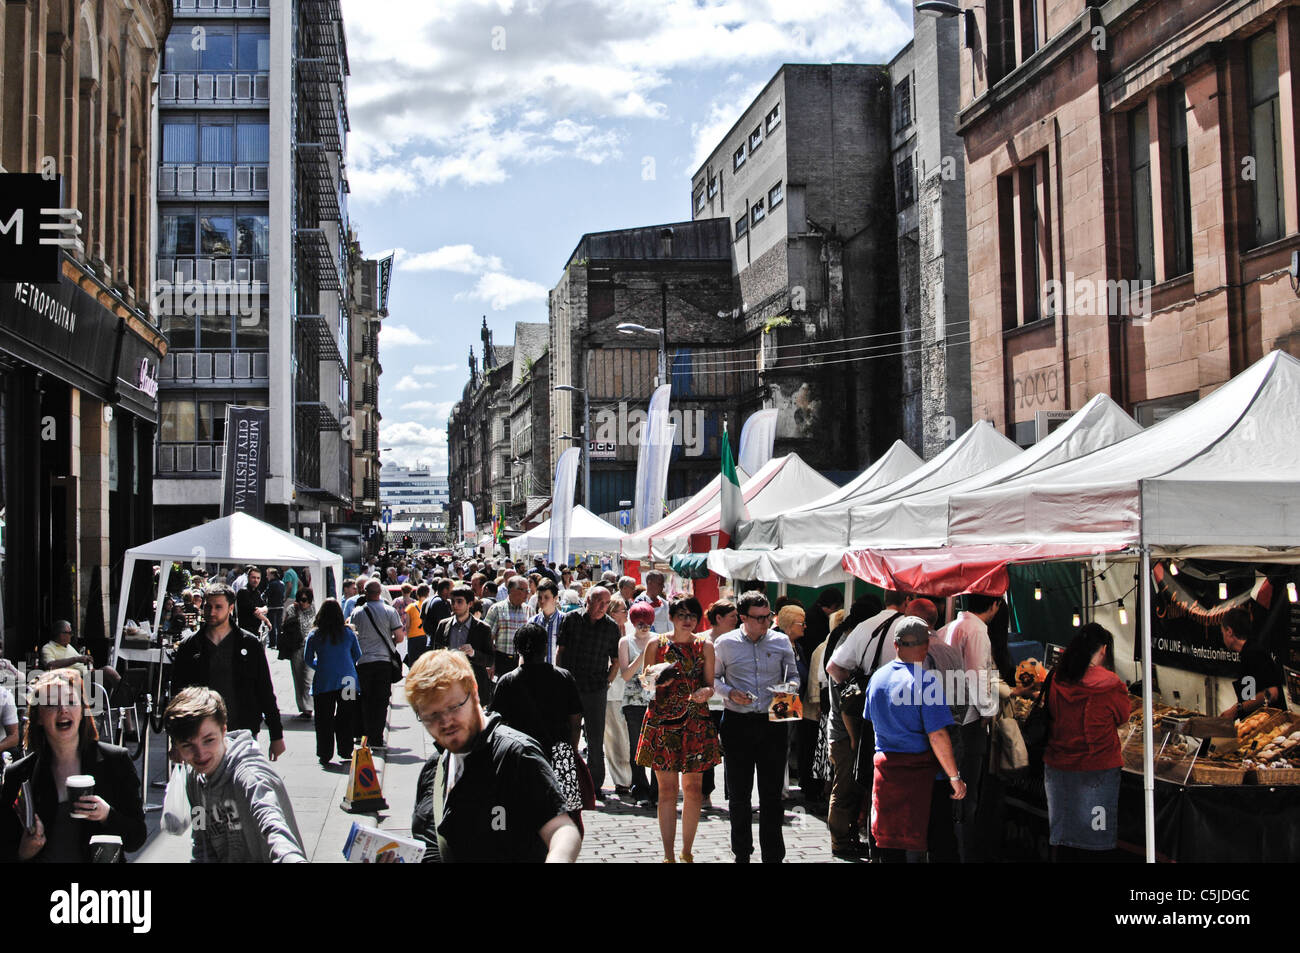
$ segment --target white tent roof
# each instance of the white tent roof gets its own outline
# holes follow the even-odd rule
[[[120,599],[115,641],[115,654],[121,654],[120,644],[133,568],[137,561],[162,563],[159,584],[159,597],[152,629],[156,632],[161,611],[161,598],[173,562],[240,563],[264,566],[307,566],[316,570],[319,581],[314,588],[318,607],[326,596],[324,583],[326,570],[333,571],[335,592],[341,592],[342,574],[342,557],[245,513],[237,513],[128,549],[124,555],[123,589]]]
[[[780,544],[781,516],[793,518],[801,514],[839,507],[846,509],[855,503],[869,499],[883,487],[892,485],[923,466],[923,461],[902,440],[896,440],[884,454],[862,473],[846,484],[824,495],[807,500],[781,513],[755,517],[739,524],[732,548],[770,548]]]
[[[1119,549],[1145,541],[1163,550],[1241,558],[1290,558],[1270,547],[1293,550],[1289,557],[1300,558],[1300,361],[1276,350],[1194,405],[1136,435],[1078,460],[1019,476],[987,490],[953,495],[950,506],[949,539],[952,544],[1025,543]]]
[[[714,477],[699,491],[665,517],[646,529],[625,535],[622,540],[622,558],[630,560],[648,559],[650,555],[650,539],[671,535],[681,526],[686,524],[707,511],[710,506],[718,506],[721,484],[719,475]],[[737,477],[743,485],[749,478],[741,468],[737,466]]]
[[[761,516],[783,512],[811,498],[816,498],[836,489],[833,483],[808,466],[796,453],[768,461],[753,478],[745,481],[741,488],[750,516]],[[690,535],[702,533],[716,534],[720,531],[721,505],[715,501],[707,510],[665,536],[652,538],[652,551],[655,559],[664,560],[690,551]]]
[[[1142,427],[1106,394],[1095,396],[1049,436],[1003,463],[950,485],[897,499],[856,507],[850,511],[850,546],[877,549],[938,547],[947,542],[949,498],[954,494],[972,492],[1021,475],[1038,472],[1058,464],[1078,458],[1141,432]]]
[[[593,553],[618,553],[621,541],[626,537],[624,533],[580,505],[575,505],[572,512],[569,545],[570,554]],[[549,548],[549,537],[551,521],[549,519],[536,527],[510,540],[511,557],[517,559],[526,554],[546,553]]]

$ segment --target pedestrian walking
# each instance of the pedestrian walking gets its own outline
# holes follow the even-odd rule
[[[404,625],[396,610],[382,602],[383,585],[373,578],[366,583],[364,591],[365,601],[357,605],[348,621],[357,633],[362,654],[357,664],[358,688],[360,707],[360,730],[371,748],[386,751],[385,733],[391,697],[391,685],[394,680],[395,647],[404,637]]]
[[[659,791],[658,818],[666,863],[673,863],[676,837],[676,806],[679,783],[683,796],[681,861],[693,862],[692,849],[701,811],[703,773],[713,770],[722,759],[716,730],[708,716],[707,701],[714,691],[714,644],[694,631],[703,613],[699,603],[693,596],[674,598],[668,608],[673,631],[650,643],[644,654],[644,674],[653,681],[654,693],[644,720],[636,760],[639,765],[654,769]]]
[[[581,848],[582,835],[567,810],[565,799],[548,759],[532,738],[506,725],[500,714],[487,714],[480,703],[476,673],[463,652],[439,650],[424,653],[405,681],[407,700],[439,749],[420,772],[412,821],[412,836],[426,844],[425,863],[575,862]]]
[[[567,613],[558,630],[556,664],[572,672],[582,696],[584,716],[584,732],[588,748],[588,763],[597,798],[602,797],[601,791],[605,776],[603,749],[605,717],[609,684],[617,674],[618,644],[622,634],[618,625],[607,615],[610,593],[601,586],[589,590],[585,609]]]
[[[718,638],[737,629],[740,623],[738,610],[734,602],[729,599],[720,599],[715,601],[707,608],[705,616],[710,628],[701,633],[716,645]],[[715,691],[708,701],[709,715],[721,740],[721,724],[725,708],[725,697]],[[712,795],[716,786],[715,771],[705,772],[702,787],[703,809],[710,809],[712,805]],[[725,746],[723,750],[724,766],[723,776],[724,782],[724,797],[726,796],[725,765]]]
[[[625,686],[621,716],[626,726],[629,764],[632,781],[632,796],[638,809],[650,809],[658,803],[658,786],[653,769],[647,778],[647,769],[636,762],[636,755],[646,714],[654,693],[646,689],[641,678],[645,651],[653,640],[654,608],[645,604],[633,604],[628,613],[633,632],[623,637],[619,645],[619,680]]]
[[[350,759],[358,729],[358,706],[361,688],[356,664],[362,659],[362,651],[356,631],[345,623],[339,603],[334,599],[325,599],[315,619],[315,625],[308,636],[303,652],[304,663],[316,673],[312,683],[315,708],[315,729],[317,757],[322,767],[332,763],[336,744],[340,760]]]
[[[280,632],[279,649],[279,659],[290,661],[299,718],[306,720],[313,716],[312,688],[314,671],[304,660],[304,652],[307,636],[313,627],[315,618],[314,597],[313,591],[306,587],[300,589],[296,597],[286,610]]]
[[[786,636],[770,632],[773,616],[766,596],[756,590],[743,593],[737,602],[742,628],[717,639],[715,689],[725,697],[721,740],[726,752],[726,778],[731,828],[731,844],[736,863],[749,863],[753,848],[751,805],[756,774],[759,797],[759,844],[763,863],[781,863],[784,859],[782,788],[788,745],[787,725],[768,718],[775,685],[798,689],[798,670],[794,650]]]
[[[277,648],[286,604],[286,585],[282,580],[278,569],[269,566],[267,570],[267,579],[262,588],[262,596],[266,606],[268,622],[271,630],[268,643],[268,647],[273,649]]]
[[[99,741],[83,680],[76,670],[68,668],[40,674],[31,685],[24,756],[5,767],[0,800],[0,860],[52,863],[89,863],[92,859],[90,840],[96,834],[116,834],[122,838],[124,851],[139,851],[147,837],[138,775],[126,750]],[[12,805],[25,783],[30,783],[34,812],[34,826],[25,829]],[[93,793],[78,797],[79,775],[93,780]]]
[[[615,794],[622,799],[632,795],[632,776],[630,762],[630,743],[626,722],[622,714],[626,683],[622,677],[615,677],[608,685],[603,749],[605,753],[608,773],[613,781]],[[634,631],[628,617],[628,605],[620,596],[613,594],[606,614],[618,625],[620,639]]]
[[[193,831],[192,860],[198,863],[305,863],[307,859],[288,793],[279,774],[270,765],[250,732],[242,730],[227,731],[227,711],[221,695],[208,687],[192,686],[175,695],[164,713],[164,725],[177,758],[189,766],[185,782]]]
[[[506,585],[506,596],[489,607],[484,619],[490,631],[495,655],[495,670],[498,678],[513,669],[517,663],[515,640],[515,634],[528,620],[531,614],[524,604],[527,596],[528,587],[526,578],[516,575],[508,578]]]
[[[480,697],[490,705],[495,671],[495,652],[492,645],[491,631],[486,624],[472,616],[471,609],[475,600],[470,586],[462,584],[451,588],[450,603],[452,615],[440,622],[432,636],[430,645],[434,649],[448,649],[460,652],[468,658],[476,677]]]
[[[414,592],[414,598],[404,609],[406,620],[406,662],[408,669],[414,665],[420,654],[427,650],[428,642],[428,635],[424,625],[424,617],[423,606],[430,596],[432,587],[426,583],[419,583]]]

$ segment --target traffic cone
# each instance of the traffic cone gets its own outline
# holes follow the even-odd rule
[[[367,739],[363,738],[360,746],[353,750],[347,789],[342,804],[344,810],[354,813],[372,813],[388,809],[388,804],[384,798]]]

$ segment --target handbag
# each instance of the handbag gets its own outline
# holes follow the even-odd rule
[[[1054,672],[1050,672],[1044,682],[1040,693],[1020,730],[1027,752],[1028,764],[1036,766],[1041,765],[1050,734],[1051,726],[1050,708],[1047,703]]]
[[[292,612],[285,620],[282,625],[278,642],[278,656],[280,660],[291,659],[305,643],[300,621],[300,615],[296,612]]]
[[[1029,766],[1028,752],[1019,723],[1014,716],[1012,707],[1008,701],[1002,705],[998,717],[993,721],[990,749],[990,769],[999,777],[1011,777]]]
[[[384,642],[390,653],[391,676],[390,680],[393,684],[403,679],[403,667],[401,659],[390,636],[376,623],[370,610],[371,606],[367,603],[365,610],[372,626]]]
[[[839,688],[838,699],[840,703],[840,710],[851,717],[862,718],[864,714],[867,687],[871,677],[879,667],[885,636],[889,628],[903,613],[896,613],[879,625],[869,638],[858,667],[854,672]],[[874,639],[877,643],[876,650],[871,667],[866,669],[866,656]]]

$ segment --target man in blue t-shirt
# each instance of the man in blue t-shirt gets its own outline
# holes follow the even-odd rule
[[[894,862],[918,858],[926,850],[933,781],[940,767],[951,785],[953,800],[963,799],[967,791],[958,771],[948,730],[953,720],[941,672],[923,670],[932,630],[923,619],[908,617],[892,629],[897,658],[874,673],[867,688],[866,716],[872,722],[876,741],[872,803],[872,831],[883,861]]]

